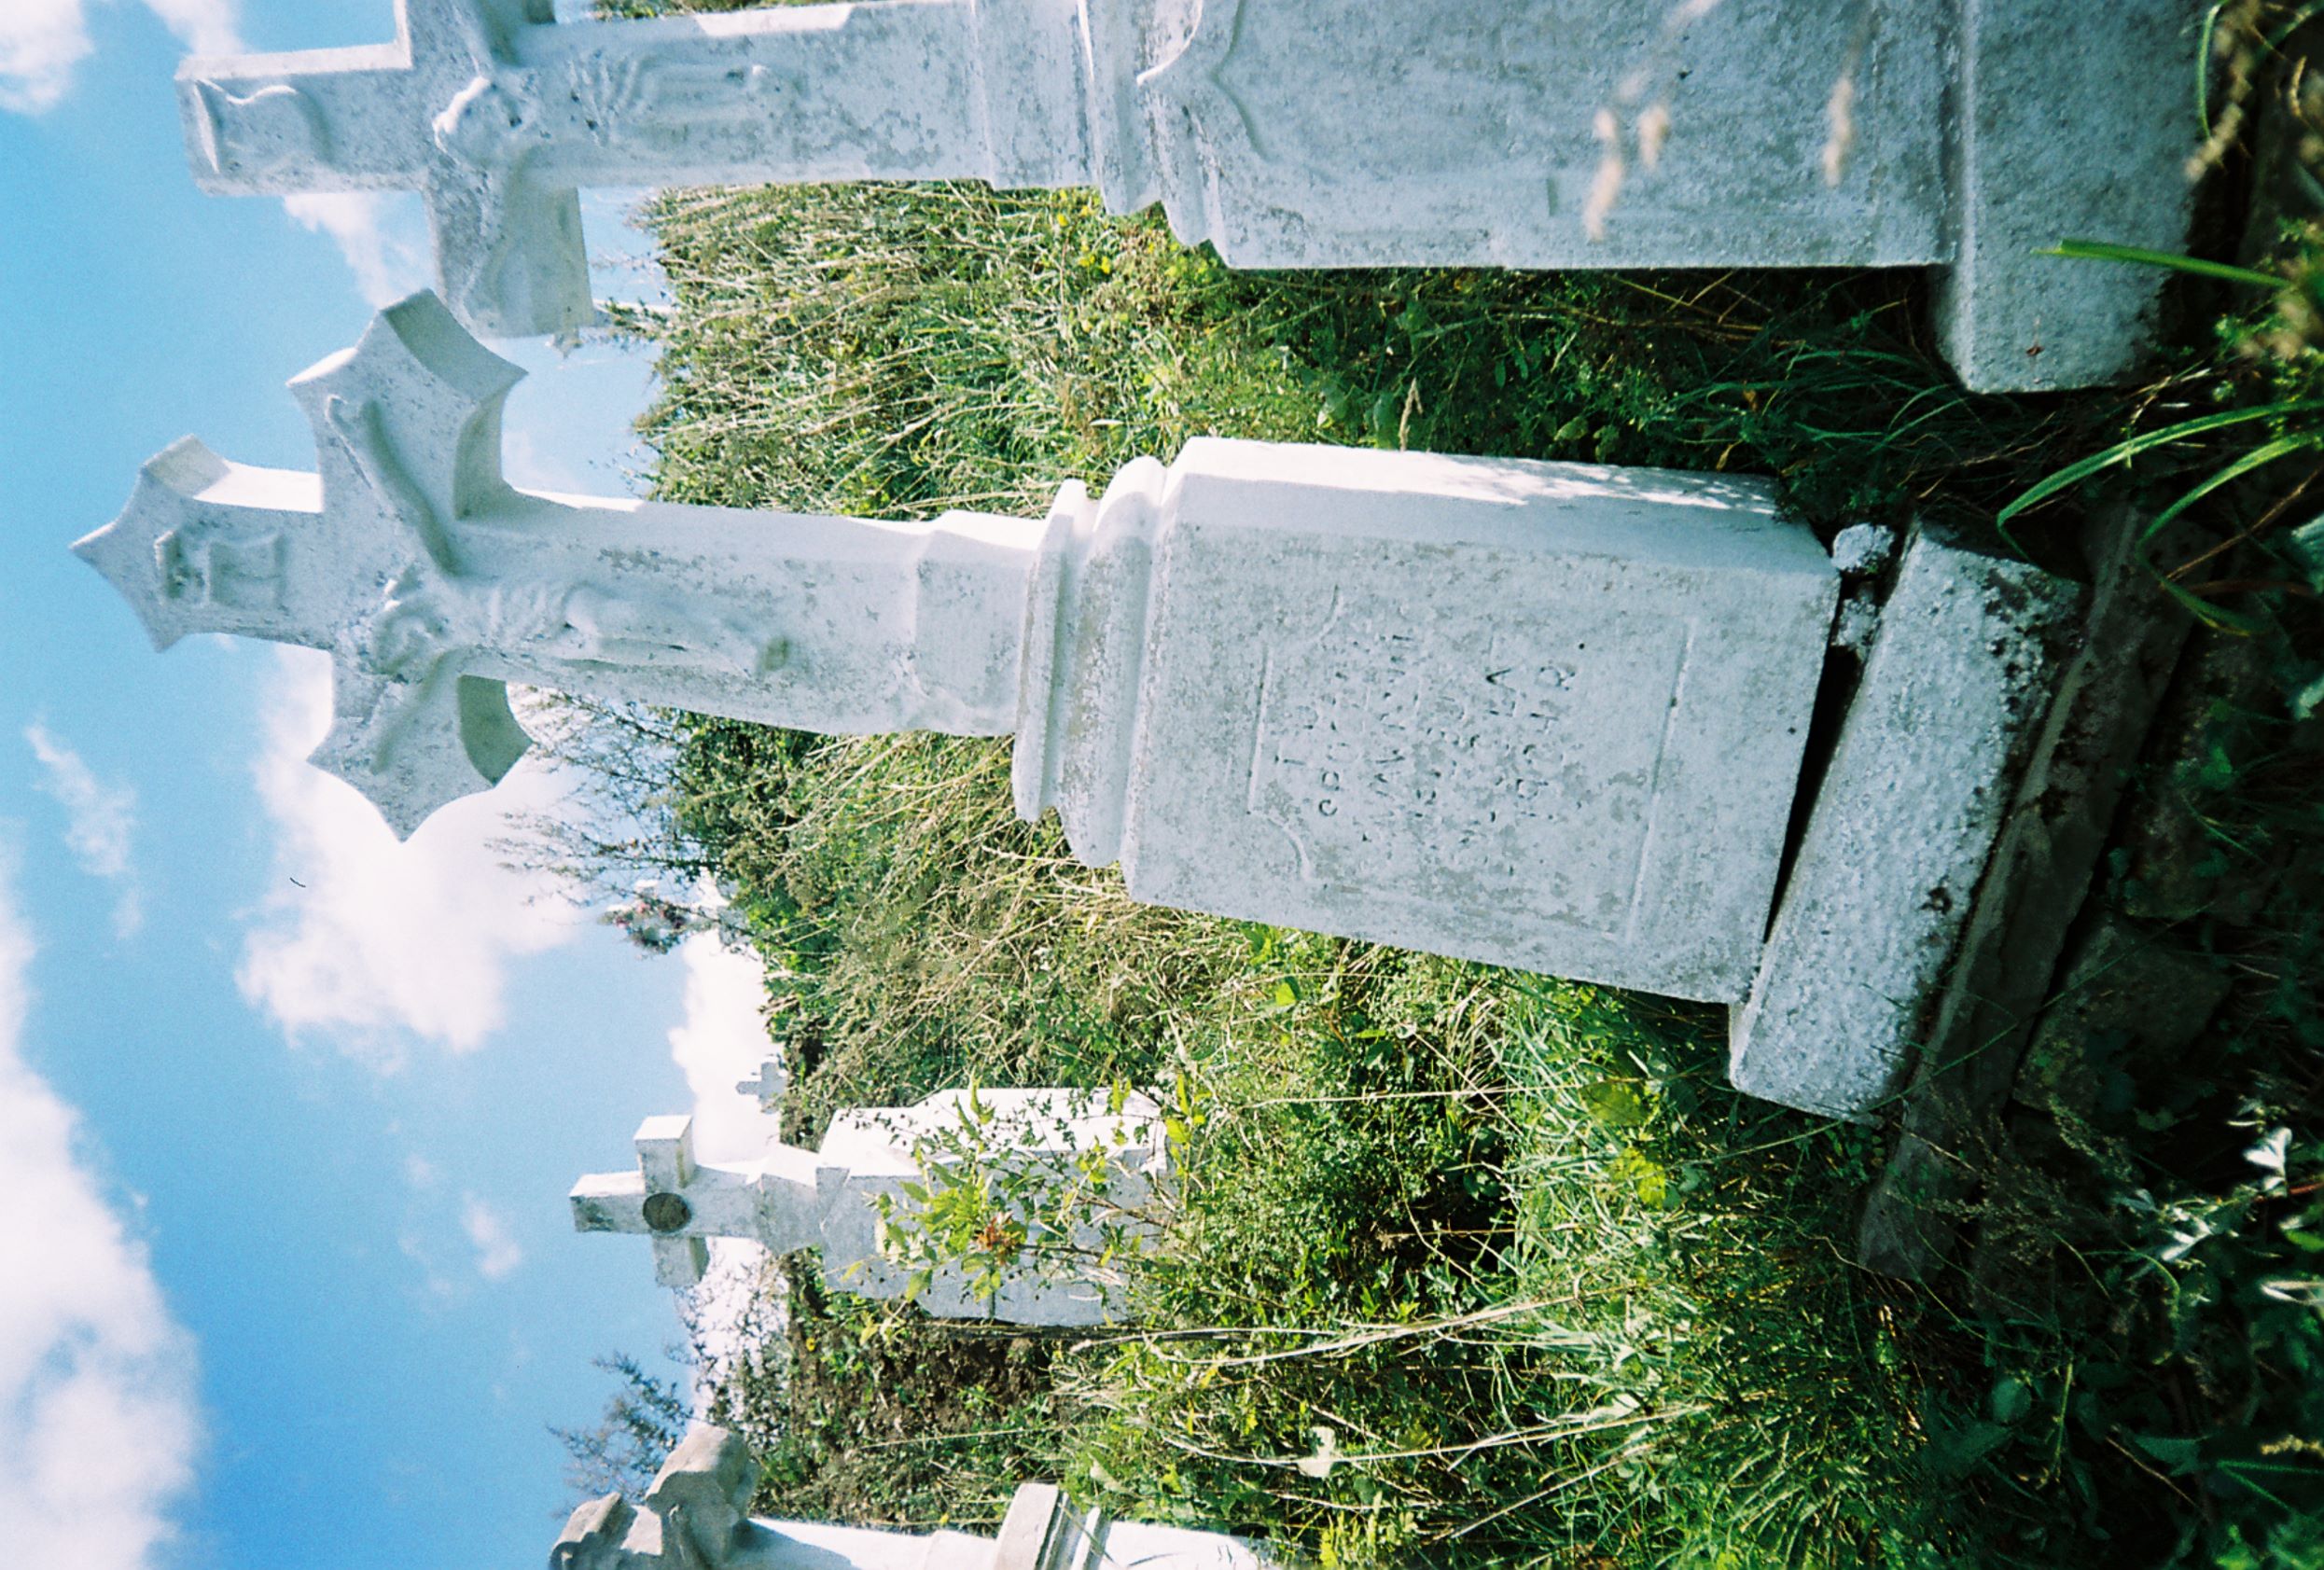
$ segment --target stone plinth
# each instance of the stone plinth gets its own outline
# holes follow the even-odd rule
[[[1924,528],[1909,545],[1798,853],[1748,1000],[1732,1015],[1730,1079],[1740,1090],[1805,1110],[1859,1119],[1884,1108],[1901,1085],[2010,804],[2014,768],[2051,693],[2055,635],[2074,609],[2079,590],[2026,563],[1973,553]]]
[[[1021,723],[1016,772],[1021,811],[1059,808],[1076,854],[1095,866],[1119,857],[1133,897],[1694,998],[1741,998],[1765,927],[1838,579],[1810,533],[1780,515],[1765,482],[1669,472],[1201,439],[1126,497],[1128,472],[1108,495],[1082,564],[1064,598],[1050,672],[1021,686],[1053,707]]]
[[[550,1570],[1289,1570],[1283,1562],[1238,1537],[1182,1527],[1113,1521],[1105,1511],[1078,1509],[1053,1486],[1030,1482],[1018,1489],[997,1539],[950,1530],[927,1535],[753,1518],[746,1513],[761,1470],[745,1443],[729,1431],[698,1424],[665,1462],[639,1509],[615,1493],[575,1509],[550,1555]]]

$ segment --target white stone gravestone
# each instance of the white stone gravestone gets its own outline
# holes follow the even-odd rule
[[[123,516],[75,548],[130,599],[159,646],[192,632],[234,632],[331,651],[336,723],[313,760],[356,785],[405,833],[440,804],[499,780],[527,745],[503,691],[509,681],[825,732],[940,731],[1015,737],[1015,800],[1028,820],[1056,807],[1075,854],[1092,867],[1120,862],[1132,897],[1705,1000],[1742,1000],[1758,964],[1836,596],[1836,574],[1809,531],[1780,514],[1765,481],[1663,471],[1197,439],[1169,466],[1139,459],[1095,501],[1069,482],[1043,521],[956,512],[922,525],[555,495],[510,487],[498,468],[500,404],[520,372],[480,347],[430,295],[383,312],[361,341],[291,383],[317,430],[320,476],[237,465],[188,438],[150,462]]]
[[[1241,267],[1474,264],[1538,268],[1798,266],[1934,267],[1947,352],[1973,388],[2087,385],[2132,368],[2162,274],[2038,255],[2075,236],[2176,251],[2186,236],[2195,9],[2183,0],[895,0],[637,21],[553,21],[550,0],[396,0],[396,42],[383,46],[187,62],[178,77],[189,157],[203,188],[222,192],[413,189],[425,197],[446,299],[472,327],[502,335],[569,330],[592,315],[576,191],[583,187],[974,177],[1003,187],[1096,186],[1115,212],[1162,202],[1176,233]]]
[[[690,1288],[704,1275],[708,1237],[746,1238],[779,1255],[817,1245],[828,1288],[884,1299],[910,1298],[934,1316],[1053,1326],[1093,1326],[1120,1316],[1120,1271],[1106,1257],[1136,1243],[1152,1230],[1140,1214],[1167,1161],[1159,1106],[1142,1094],[1115,1099],[1101,1091],[1042,1089],[942,1092],[912,1107],[848,1111],[835,1118],[818,1152],[771,1141],[760,1160],[739,1167],[700,1163],[693,1157],[687,1117],[650,1117],[637,1131],[638,1171],[584,1176],[569,1196],[576,1230],[650,1235],[661,1285]],[[1009,1174],[1041,1195],[1040,1216],[995,1198],[993,1246],[1013,1251],[984,1268],[890,1257],[883,1246],[883,1202],[899,1218],[911,1218],[918,1206],[907,1186],[927,1188],[967,1160],[993,1175]],[[1063,1212],[1070,1231],[1052,1232],[1050,1218]],[[1082,1163],[1092,1157],[1103,1180],[1092,1182]]]
[[[745,1442],[728,1431],[705,1425],[694,1428],[663,1465],[639,1509],[614,1493],[575,1509],[550,1557],[550,1570],[1268,1570],[1281,1562],[1243,1539],[1200,1530],[1113,1521],[1102,1510],[1079,1510],[1053,1486],[1028,1483],[1018,1490],[996,1539],[951,1530],[927,1535],[751,1518],[747,1512],[761,1469]]]

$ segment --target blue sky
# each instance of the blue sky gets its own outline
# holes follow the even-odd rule
[[[553,800],[554,784],[522,768],[502,791],[452,807],[399,846],[354,792],[299,761],[321,731],[326,680],[312,659],[203,637],[155,656],[122,602],[64,548],[120,509],[142,461],[189,431],[240,462],[312,468],[312,440],[284,381],[358,337],[373,306],[426,281],[423,224],[409,199],[305,202],[202,198],[186,174],[169,76],[188,45],[279,49],[385,41],[390,0],[0,0],[0,1508],[14,1564],[63,1570],[484,1570],[540,1564],[569,1501],[550,1425],[589,1424],[610,1387],[589,1359],[615,1349],[653,1357],[678,1333],[641,1243],[570,1233],[563,1194],[580,1173],[621,1165],[643,1115],[696,1107],[709,1155],[742,1154],[757,1123],[728,1087],[758,1050],[752,967],[701,945],[655,962],[568,915],[486,849],[508,802]],[[636,355],[594,346],[564,358],[539,342],[501,346],[534,373],[509,405],[508,469],[519,484],[617,492],[640,460],[626,431],[650,385]],[[615,259],[644,243],[619,222],[628,195],[604,192],[588,210],[593,247]],[[612,267],[600,291],[635,291],[636,269]]]

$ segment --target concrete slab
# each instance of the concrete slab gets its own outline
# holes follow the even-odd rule
[[[1792,869],[1748,1001],[1732,1015],[1730,1078],[1740,1090],[1805,1110],[1840,1118],[1868,1118],[1900,1089],[1927,1007],[1952,957],[2009,803],[2011,770],[2051,695],[2052,641],[2077,604],[2077,588],[2027,563],[1974,553],[1924,528],[1909,545]]]

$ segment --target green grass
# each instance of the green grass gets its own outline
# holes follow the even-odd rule
[[[1777,474],[1796,508],[1825,529],[1931,505],[1981,520],[2041,474],[2045,458],[2095,429],[2094,408],[1964,395],[1929,354],[1918,280],[1908,274],[1556,275],[1454,271],[1239,274],[1174,243],[1157,216],[1112,220],[1083,192],[1009,198],[967,186],[700,193],[665,199],[655,216],[686,305],[672,320],[648,323],[675,384],[654,424],[660,484],[674,497],[707,491],[757,503],[925,515],[948,507],[1037,507],[1067,477],[1101,484],[1124,462],[1207,433]]]
[[[1144,908],[1009,811],[1003,745],[933,737],[823,740],[692,718],[654,799],[662,858],[720,870],[770,963],[774,1026],[797,1069],[785,1132],[813,1140],[832,1113],[969,1082],[1162,1085],[1181,1098],[1180,1191],[1155,1255],[1135,1266],[1136,1328],[1086,1339],[953,1324],[822,1294],[794,1265],[790,1329],[718,1395],[770,1458],[767,1508],[898,1525],[992,1525],[1017,1480],[1048,1475],[1127,1514],[1230,1525],[1290,1540],[1329,1565],[2324,1565],[2324,1326],[2317,1105],[2323,1076],[2320,750],[2287,698],[2324,679],[2311,591],[2284,542],[2304,479],[2289,464],[2233,475],[2189,504],[2210,535],[2157,557],[2157,575],[2264,654],[2269,682],[2194,714],[2194,763],[2144,773],[2135,812],[2192,814],[2218,898],[2168,933],[2237,983],[2211,1035],[2182,1061],[2125,1065],[2094,1113],[2021,1108],[2029,1159],[1975,1219],[2009,1244],[2010,1293],[1965,1270],[1920,1289],[1864,1274],[1848,1260],[1858,1194],[1883,1154],[1877,1135],[1782,1112],[1726,1090],[1715,1013],[1395,951]],[[2190,320],[2238,309],[2138,392],[2019,400],[1965,395],[1933,355],[1919,281],[1906,274],[1552,275],[1462,271],[1239,274],[1087,198],[923,186],[672,194],[652,207],[675,309],[621,322],[659,345],[665,392],[644,425],[666,498],[912,518],[956,507],[1036,512],[1068,477],[1100,486],[1121,463],[1207,433],[1764,473],[1816,529],[1934,512],[1981,529],[2023,497],[2013,537],[2061,563],[2086,506],[2130,494],[2161,508],[2265,444],[2305,439],[2301,403],[2324,392],[2314,328],[2315,225],[2291,224],[2280,299],[2246,311],[2247,280],[2176,279]],[[2278,1127],[2290,1130],[2280,1174],[2243,1154]],[[2135,449],[2045,493],[2041,481],[2124,443]],[[2106,896],[2136,902],[2138,869],[2121,860]]]

